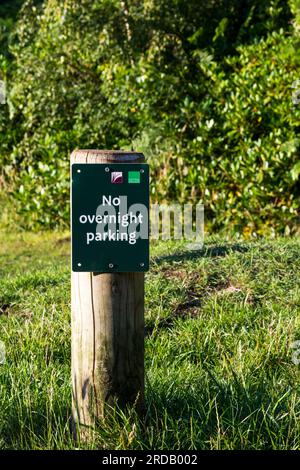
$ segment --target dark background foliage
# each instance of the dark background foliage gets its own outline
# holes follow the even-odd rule
[[[211,230],[223,229],[238,231],[247,235],[296,232],[298,226],[299,190],[299,108],[292,103],[293,84],[299,77],[299,60],[297,54],[299,1],[275,0],[209,0],[205,2],[176,0],[81,0],[52,0],[1,2],[0,77],[6,81],[8,93],[6,105],[0,106],[0,157],[3,189],[13,195],[24,228],[54,227],[69,223],[69,154],[73,148],[131,148],[144,151],[152,168],[151,192],[153,201],[177,200],[181,202],[200,200],[205,203],[207,227]]]

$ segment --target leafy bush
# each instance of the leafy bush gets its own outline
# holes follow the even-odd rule
[[[173,123],[169,125],[180,132],[180,138],[174,133],[173,150],[168,149],[165,156],[168,160],[168,172],[163,168],[158,173],[154,181],[159,181],[160,189],[159,194],[166,198],[170,193],[174,199],[179,196],[183,202],[188,195],[191,200],[200,198],[205,202],[208,218],[212,220],[215,229],[223,227],[238,229],[244,229],[245,233],[272,233],[276,230],[289,232],[297,228],[300,192],[298,182],[293,179],[292,170],[299,158],[300,139],[298,139],[300,111],[292,102],[293,83],[299,76],[299,62],[295,55],[293,39],[282,32],[273,34],[255,45],[238,47],[238,54],[225,60],[226,73],[209,57],[206,63],[200,60],[199,66],[210,81],[211,88],[205,98],[199,103],[186,100],[181,104],[182,115],[187,117],[181,129],[171,115]]]
[[[175,0],[127,0],[67,1],[48,0],[43,3],[27,0],[23,6],[13,47],[14,65],[10,78],[8,109],[10,120],[9,139],[0,144],[2,161],[14,184],[14,193],[26,227],[54,226],[68,222],[69,154],[74,147],[145,149],[152,166],[152,199],[204,200],[211,229],[227,227],[250,233],[267,233],[277,230],[295,230],[299,192],[290,172],[297,161],[299,111],[291,106],[292,82],[300,76],[294,48],[295,39],[288,32],[291,13],[286,0],[244,0],[212,0],[207,2]]]

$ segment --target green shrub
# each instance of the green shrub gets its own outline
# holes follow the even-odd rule
[[[277,32],[254,45],[238,47],[238,54],[225,60],[225,67],[220,67],[209,57],[206,63],[200,60],[199,66],[210,81],[210,90],[200,103],[186,100],[181,104],[182,115],[186,117],[181,128],[177,119],[178,113],[171,117],[169,127],[178,130],[173,135],[173,146],[164,153],[168,163],[168,172],[163,168],[159,170],[155,179],[160,186],[159,194],[166,198],[171,194],[173,198],[202,199],[206,206],[208,218],[215,229],[224,227],[242,230],[246,233],[269,234],[278,231],[289,233],[297,228],[299,204],[299,183],[293,178],[292,171],[299,158],[299,127],[300,110],[292,104],[293,83],[299,76],[299,62],[295,54],[293,38]]]
[[[22,9],[13,47],[14,65],[10,77],[8,108],[10,120],[9,138],[0,144],[2,160],[14,186],[14,196],[26,227],[55,226],[69,222],[69,154],[73,148],[134,148],[146,150],[152,169],[152,200],[204,200],[206,207],[207,221],[212,230],[226,227],[241,230],[247,234],[294,230],[297,223],[297,208],[299,193],[291,172],[297,161],[299,111],[291,106],[292,82],[299,77],[299,66],[295,58],[294,38],[278,28],[282,26],[289,32],[290,9],[287,0],[252,1],[218,0],[204,2],[176,0],[119,1],[115,0],[81,1],[48,0],[43,3],[27,0]]]

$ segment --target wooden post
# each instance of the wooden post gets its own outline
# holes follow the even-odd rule
[[[98,420],[106,416],[106,404],[135,405],[138,411],[143,408],[144,392],[144,273],[108,273],[72,272],[71,300],[72,320],[72,377],[73,399],[73,415],[75,427],[80,430],[78,437],[84,439],[90,434],[90,430]],[[140,163],[144,161],[143,154],[133,152],[86,150],[75,150],[71,156],[71,163]]]

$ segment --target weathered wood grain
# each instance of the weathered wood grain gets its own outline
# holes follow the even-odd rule
[[[97,420],[105,418],[107,411],[107,404],[112,405],[117,403],[121,406],[135,405],[138,411],[143,409],[144,391],[144,273],[98,273],[72,272],[71,292],[72,330],[72,379],[73,401],[73,417],[76,429],[79,429],[80,439],[86,439]],[[71,156],[71,163],[123,163],[144,162],[143,154],[132,152],[122,152],[90,150],[75,150]]]

